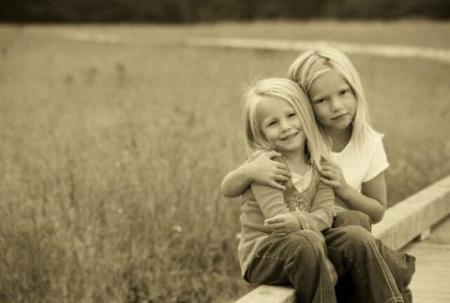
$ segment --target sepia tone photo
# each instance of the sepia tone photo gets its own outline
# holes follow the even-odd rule
[[[321,1],[263,0],[83,0],[38,1],[4,0],[0,7],[0,302],[223,303],[450,303],[450,4],[446,0]]]

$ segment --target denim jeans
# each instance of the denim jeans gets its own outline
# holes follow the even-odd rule
[[[359,211],[352,210],[348,210],[346,211],[342,211],[337,213],[333,220],[332,228],[333,227],[334,228],[353,225],[360,226],[371,232],[372,225],[369,216]]]
[[[272,234],[261,244],[249,265],[244,277],[248,282],[259,284],[282,285],[290,284],[294,286],[298,302],[325,303],[333,303],[337,302],[334,286],[328,274],[325,261],[326,254],[333,263],[339,277],[346,276],[351,277],[352,284],[361,298],[368,303],[403,303],[403,300],[392,275],[376,246],[374,237],[366,230],[357,226],[346,226],[348,227],[332,228],[324,231],[324,237],[312,231],[301,231],[284,235]]]
[[[324,231],[326,242],[328,256],[334,265],[339,277],[338,282],[343,279],[348,278],[350,280],[357,298],[362,298],[359,302],[370,303],[403,303],[404,301],[392,273],[380,252],[376,243],[376,240],[370,232],[359,226],[343,226],[345,227],[332,228]],[[346,300],[340,302],[354,302],[351,300]],[[336,289],[339,290],[339,284]]]
[[[412,295],[408,288],[410,282],[415,271],[415,257],[405,253],[402,253],[383,244],[383,242],[376,238],[376,245],[380,253],[383,257],[390,270],[403,297],[405,303],[412,303]],[[348,211],[338,213],[333,222],[333,228],[353,225],[362,227],[371,232],[371,225],[370,218],[365,214],[358,211],[350,210]],[[350,298],[349,295],[356,292],[352,291],[351,278],[347,276],[348,277],[342,277],[338,283],[336,290],[337,292],[338,301],[347,302],[357,302],[360,300]]]
[[[335,303],[336,301],[334,286],[327,271],[325,262],[326,258],[326,251],[325,242],[323,236],[313,231],[299,231],[294,233],[284,234],[271,234],[259,247],[253,259],[250,263],[244,276],[248,282],[256,284],[285,285],[292,285],[296,290],[296,297],[298,302],[319,303]]]

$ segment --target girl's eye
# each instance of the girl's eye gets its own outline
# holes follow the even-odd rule
[[[348,89],[343,89],[340,91],[340,95],[345,95],[349,93],[351,91]]]
[[[314,104],[315,103],[316,104],[320,104],[325,102],[327,100],[324,98],[320,99],[315,100]]]
[[[267,126],[270,127],[276,125],[277,121],[271,121],[267,123]]]
[[[288,116],[288,118],[291,118],[296,116],[297,115],[294,111],[293,113],[289,113]]]

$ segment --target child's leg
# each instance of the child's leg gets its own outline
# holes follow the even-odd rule
[[[389,247],[385,245],[381,241],[377,239],[376,242],[378,249],[386,262],[393,275],[398,287],[402,294],[404,298],[405,303],[409,303],[412,302],[412,295],[409,290],[408,286],[412,279],[412,277],[415,271],[415,257],[405,253],[400,252]]]
[[[346,211],[342,211],[337,213],[333,220],[332,228],[355,225],[353,226],[361,226],[371,232],[371,225],[370,218],[365,214],[359,211],[351,210]],[[362,301],[358,296],[355,286],[352,281],[350,273],[347,273],[339,278],[336,287],[336,294],[338,302],[342,302],[353,303]]]
[[[276,285],[291,284],[295,287],[297,297],[299,302],[324,303],[336,303],[334,285],[329,276],[326,266],[325,243],[323,238],[317,233],[310,231],[300,231],[298,232],[282,235],[278,234],[271,234],[261,245],[249,265],[244,278],[251,283]]]
[[[338,212],[334,218],[332,227],[334,228],[353,225],[360,226],[371,232],[371,222],[369,216],[363,213],[363,212],[352,210],[346,210],[348,211],[344,211]]]
[[[337,300],[340,303],[356,303],[365,302],[359,296],[357,289],[353,283],[350,273],[348,273],[338,278],[338,282],[335,288]]]
[[[388,266],[379,251],[374,237],[366,230],[359,226],[346,226],[341,228],[330,229],[324,232],[328,250],[328,255],[335,267],[339,277],[349,273],[353,284],[364,302],[383,303],[403,303],[403,300],[394,278]]]
[[[412,256],[395,250],[383,244],[383,242],[376,238],[376,243],[379,250],[390,270],[401,292],[408,293],[408,286],[411,280],[415,270],[415,258]],[[339,212],[336,216],[333,222],[333,228],[352,225],[360,226],[370,231],[371,227],[370,218],[365,214],[358,211],[351,210],[347,211]],[[343,278],[339,283],[338,288],[348,289],[352,285],[343,285],[350,280]],[[411,302],[411,300],[407,300],[406,302]]]

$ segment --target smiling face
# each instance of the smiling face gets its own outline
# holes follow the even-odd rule
[[[289,103],[281,99],[273,97],[260,97],[261,99],[256,109],[256,114],[261,131],[271,147],[276,150],[282,153],[302,152],[304,150],[305,138],[300,118],[297,113]]]
[[[309,95],[315,115],[319,123],[328,131],[342,131],[346,130],[350,127],[356,112],[356,99],[352,89],[345,79],[333,69],[331,69],[317,78],[312,84],[309,90]]]

